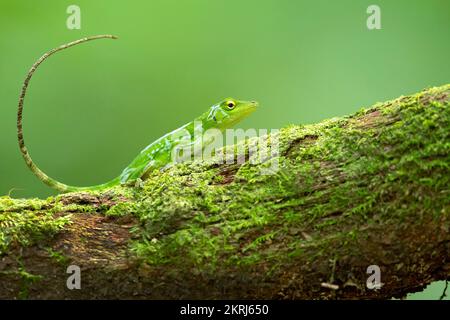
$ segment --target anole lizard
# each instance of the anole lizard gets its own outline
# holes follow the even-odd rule
[[[186,141],[181,139],[186,136],[180,132],[188,132],[193,137],[197,125],[201,124],[203,130],[215,128],[222,132],[226,129],[231,127],[256,110],[257,102],[253,101],[241,101],[230,98],[224,100],[212,106],[209,110],[198,117],[193,121],[188,123],[156,140],[141,151],[138,155],[122,172],[119,176],[106,183],[94,186],[82,187],[70,186],[62,183],[50,177],[38,168],[36,164],[32,161],[31,157],[25,145],[23,134],[22,121],[23,104],[29,82],[33,74],[39,65],[52,54],[78,44],[92,40],[104,38],[117,39],[112,35],[98,35],[77,40],[60,46],[46,53],[39,59],[35,62],[29,71],[23,84],[18,104],[17,127],[19,146],[23,157],[26,163],[33,173],[43,182],[49,186],[61,192],[67,192],[89,190],[101,190],[113,187],[122,184],[129,184],[141,180],[145,180],[147,174],[153,170],[160,169],[171,163],[172,150],[180,144]],[[209,141],[203,142],[202,148],[205,148]],[[192,143],[199,143],[199,141],[193,141]]]

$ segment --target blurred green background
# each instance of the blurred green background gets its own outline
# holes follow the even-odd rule
[[[214,103],[228,96],[259,101],[262,108],[239,126],[246,128],[279,128],[291,123],[304,124],[351,113],[374,103],[450,82],[450,1],[442,0],[353,1],[229,0],[188,0],[117,1],[97,0],[45,1],[1,0],[0,5],[0,195],[11,193],[15,197],[46,196],[55,194],[29,171],[21,157],[16,140],[16,105],[22,82],[31,64],[46,51],[61,44],[90,35],[109,33],[119,36],[120,40],[98,40],[58,53],[43,64],[32,79],[25,105],[24,118],[25,138],[33,159],[49,175],[68,184],[85,186],[104,182],[118,175],[142,148],[161,135],[190,121]],[[381,8],[382,30],[367,30],[367,6],[377,4]],[[73,3],[81,8],[81,30],[70,30],[66,27],[67,7]],[[419,297],[435,299],[440,296],[444,284],[437,283]]]

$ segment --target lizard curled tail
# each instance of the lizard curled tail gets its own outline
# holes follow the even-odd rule
[[[29,71],[21,89],[18,106],[17,121],[17,125],[18,141],[21,153],[26,163],[31,170],[38,178],[49,186],[61,192],[79,191],[86,190],[101,190],[119,184],[119,178],[115,178],[109,182],[99,185],[88,187],[79,187],[69,186],[58,181],[50,177],[37,167],[33,161],[25,145],[23,134],[22,121],[23,106],[26,93],[30,79],[39,65],[51,55],[57,52],[65,49],[88,41],[105,38],[113,39],[117,39],[117,37],[112,35],[97,35],[77,40],[60,46],[51,50],[45,54],[35,62]]]

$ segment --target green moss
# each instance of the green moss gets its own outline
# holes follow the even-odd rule
[[[272,175],[261,175],[260,165],[247,162],[239,166],[230,166],[225,175],[233,175],[232,179],[224,177],[227,166],[218,166],[219,160],[213,158],[207,162],[178,165],[162,173],[154,173],[146,183],[141,194],[136,195],[139,204],[122,204],[119,211],[132,213],[140,219],[141,227],[137,232],[141,238],[133,243],[134,251],[150,264],[162,265],[166,263],[188,264],[192,267],[209,265],[212,271],[221,264],[233,264],[239,261],[243,264],[270,263],[299,256],[310,243],[315,246],[342,245],[355,241],[361,233],[357,227],[363,221],[406,216],[414,210],[419,196],[429,212],[440,214],[443,204],[448,203],[450,131],[450,119],[447,101],[423,103],[422,97],[439,95],[449,90],[449,85],[416,95],[378,104],[348,117],[328,120],[315,125],[286,127],[277,134],[280,142],[279,169]],[[275,252],[267,244],[272,242],[282,243]],[[303,239],[302,232],[288,233],[297,229],[309,234],[310,239]],[[354,228],[348,225],[348,216],[352,216]],[[335,233],[341,230],[344,219],[346,224],[343,232]],[[388,127],[382,124],[396,122]],[[432,192],[444,189],[448,192]]]
[[[39,275],[35,275],[27,272],[23,266],[20,266],[17,273],[20,277],[21,279],[21,283],[20,290],[18,296],[19,299],[28,299],[29,293],[29,286],[36,282],[42,280],[43,277]]]
[[[26,271],[24,266],[21,260],[17,259],[18,264],[18,268],[14,270],[0,271],[0,275],[14,276],[18,277],[20,282],[20,286],[18,296],[19,299],[27,299],[29,295],[29,287],[34,283],[43,279],[43,277],[39,275],[35,275],[30,273]]]
[[[50,201],[33,199],[25,200],[13,200],[7,196],[0,199],[0,255],[4,254],[12,244],[19,244],[22,246],[28,246],[55,234],[64,228],[66,224],[70,222],[70,215],[56,217],[54,212],[43,210],[51,206]]]
[[[126,199],[134,197],[135,190],[128,188],[122,188],[114,188],[104,193],[87,191],[81,193],[63,194],[43,200],[39,199],[13,199],[8,196],[4,196],[0,197],[0,256],[7,253],[8,249],[14,245],[29,246],[48,239],[66,228],[67,224],[71,223],[72,214],[83,213],[105,213],[108,215],[122,215],[131,214],[132,210],[126,211],[125,208],[131,208],[122,204]]]
[[[401,221],[418,210],[436,217],[448,215],[450,175],[449,169],[450,157],[450,118],[448,98],[439,98],[444,94],[449,95],[450,85],[438,88],[432,88],[422,93],[375,105],[347,117],[330,119],[314,125],[289,126],[266,138],[269,144],[279,141],[279,152],[270,161],[278,161],[278,168],[270,174],[261,174],[263,168],[269,168],[268,163],[222,164],[222,159],[216,156],[206,161],[181,164],[162,171],[153,172],[142,188],[114,188],[113,202],[117,205],[61,204],[62,196],[45,200],[13,200],[7,197],[0,198],[0,253],[5,251],[14,241],[24,245],[62,230],[71,218],[58,216],[60,212],[94,212],[113,217],[132,215],[138,219],[140,225],[133,230],[134,237],[130,247],[138,258],[154,266],[175,264],[194,271],[198,268],[212,272],[225,265],[240,266],[267,264],[270,273],[285,262],[300,257],[313,248],[316,256],[324,254],[326,248],[347,246],[364,236],[363,227],[373,221]],[[236,158],[250,155],[248,146],[254,144],[258,139],[250,139]],[[233,145],[225,150],[239,150],[241,146]],[[94,197],[101,197],[100,193],[87,193]],[[126,197],[130,201],[122,201],[119,197]],[[421,224],[420,218],[414,223]]]
[[[105,214],[106,216],[117,217],[121,217],[136,213],[139,209],[139,207],[136,203],[132,203],[121,202],[111,207],[107,210],[106,209]]]
[[[0,213],[4,211],[12,211],[19,212],[23,210],[40,210],[44,208],[48,205],[48,201],[39,199],[13,199],[8,196],[2,196],[0,199]]]
[[[63,265],[67,265],[69,258],[65,256],[63,252],[59,251],[56,251],[51,248],[47,248],[47,252],[48,252],[50,258],[58,264]]]

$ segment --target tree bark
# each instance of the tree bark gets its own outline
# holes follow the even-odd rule
[[[267,136],[251,139],[237,155],[232,155],[233,163],[222,163],[218,154],[211,159],[176,165],[166,170],[152,173],[141,187],[118,187],[101,193],[89,192],[64,194],[47,199],[14,199],[0,196],[0,298],[63,299],[326,299],[386,299],[421,290],[432,281],[447,279],[450,275],[449,172],[450,129],[449,84],[372,106],[347,117],[337,118],[306,126],[289,126]],[[81,271],[81,289],[68,289],[67,280],[73,273],[66,273],[70,265],[79,266]],[[268,142],[272,152],[260,164],[255,160],[252,146]],[[366,281],[375,284],[379,267],[379,289],[369,289]]]

